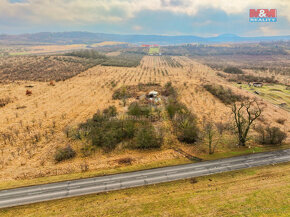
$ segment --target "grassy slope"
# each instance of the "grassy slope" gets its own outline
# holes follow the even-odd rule
[[[195,179],[197,181],[187,180],[129,189],[112,192],[53,201],[48,202],[1,210],[0,216],[106,216],[289,216],[290,212],[289,200],[290,188],[290,163],[279,165],[248,169],[203,177]]]
[[[283,107],[283,108],[289,111],[290,111],[290,106],[289,108],[290,102],[290,90],[286,90],[286,86],[285,85],[275,84],[271,85],[269,84],[265,85],[261,88],[255,87],[250,87],[246,84],[241,84],[243,85],[237,85],[240,86],[244,89],[248,90],[250,92],[258,91],[259,92],[261,97],[276,105],[278,105],[282,103],[286,103],[288,105]]]

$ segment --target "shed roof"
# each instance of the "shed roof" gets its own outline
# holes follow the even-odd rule
[[[158,95],[158,92],[156,91],[151,91],[150,90],[149,95]]]

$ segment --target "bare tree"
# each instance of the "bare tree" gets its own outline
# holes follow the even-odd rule
[[[262,111],[257,102],[255,101],[249,101],[247,102],[242,102],[241,104],[237,105],[237,103],[234,103],[232,107],[232,111],[234,115],[235,127],[237,128],[239,143],[240,146],[245,146],[246,144],[248,133],[253,122],[261,115]]]
[[[213,143],[214,131],[214,127],[212,123],[210,122],[209,122],[205,125],[204,129],[208,142],[209,154],[213,154],[215,150],[217,144],[216,142],[214,146]]]
[[[218,123],[212,124],[214,123],[207,121],[205,118],[203,121],[205,138],[206,138],[208,145],[209,154],[214,154],[216,148],[223,136],[223,134],[226,129],[226,125],[220,122]]]

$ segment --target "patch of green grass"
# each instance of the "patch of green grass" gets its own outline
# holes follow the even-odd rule
[[[219,159],[226,158],[243,155],[258,153],[263,152],[273,151],[278,150],[287,149],[289,148],[289,144],[285,144],[281,146],[273,146],[255,147],[240,147],[236,149],[238,150],[231,151],[217,152],[211,155],[206,154],[204,155],[197,156],[205,160],[214,160]]]
[[[284,109],[290,111],[290,90],[288,90],[286,89],[286,85],[276,84],[266,84],[262,87],[250,87],[246,84],[240,84],[242,85],[236,84],[235,83],[236,86],[241,87],[246,90],[253,93],[256,91],[260,93],[261,94],[257,95],[265,99],[274,104],[279,106]],[[282,105],[285,104],[286,102],[286,105]]]
[[[241,155],[257,153],[261,152],[266,151],[266,149],[262,147],[256,147],[248,148],[240,147],[240,150],[225,152],[220,152],[222,153],[217,152],[211,155],[207,155],[203,156],[203,159],[209,160],[213,160],[218,159],[232,157]]]
[[[159,54],[160,52],[160,47],[150,47],[149,50],[149,54]]]
[[[18,56],[31,54],[28,52],[12,52],[8,54],[11,56]]]

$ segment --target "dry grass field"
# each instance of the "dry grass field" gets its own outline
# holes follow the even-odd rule
[[[86,48],[86,45],[84,44],[74,44],[70,45],[48,45],[36,46],[32,46],[28,48],[29,50],[28,52],[31,54],[43,54],[50,53],[67,52],[73,50],[78,50]]]
[[[290,210],[289,204],[290,182],[290,170],[289,163],[286,164],[248,169],[237,171],[213,175],[192,179],[154,185],[123,190],[107,193],[103,193],[35,204],[1,210],[0,215],[9,217],[24,216],[32,217],[47,216],[135,216],[244,216],[263,216],[284,217],[289,216]]]
[[[124,42],[120,42],[108,41],[103,41],[105,42],[96,43],[91,45],[91,47],[99,47],[106,46],[119,45],[128,44]]]
[[[58,45],[54,45],[50,44],[44,45],[30,45],[24,46],[22,45],[6,46],[2,44],[0,46],[0,58],[5,52],[5,54],[9,54],[11,56],[34,55],[41,55],[50,54],[65,53],[77,50],[86,49],[89,47],[92,48],[97,48],[114,46],[121,45],[126,45],[127,43],[122,42],[104,41],[103,42],[91,44],[90,45],[84,44],[78,44]]]
[[[111,105],[115,105],[120,113],[125,111],[121,101],[112,99],[112,95],[115,90],[125,85],[137,85],[141,83],[158,83],[163,85],[169,81],[177,88],[180,100],[197,116],[200,123],[204,117],[211,120],[225,122],[230,120],[231,109],[205,90],[202,85],[209,83],[220,84],[232,88],[234,92],[256,99],[264,106],[263,117],[258,121],[265,125],[277,126],[287,132],[289,139],[290,129],[289,111],[288,112],[253,94],[234,86],[220,77],[209,67],[187,57],[153,57],[145,56],[138,67],[127,68],[123,67],[97,66],[91,68],[78,74],[81,70],[73,68],[77,75],[64,81],[60,81],[51,86],[49,82],[27,81],[19,81],[0,84],[0,98],[10,98],[11,102],[0,108],[0,144],[0,181],[18,180],[82,172],[84,167],[91,171],[119,167],[118,159],[130,156],[133,160],[133,164],[144,165],[157,161],[171,161],[175,159],[184,159],[183,155],[170,148],[174,145],[195,156],[202,156],[206,158],[207,147],[202,143],[195,145],[184,145],[178,142],[173,137],[165,146],[158,150],[140,151],[123,149],[105,153],[98,151],[88,157],[82,157],[80,150],[83,145],[81,140],[74,141],[66,137],[64,132],[67,127],[75,127],[84,122],[99,110],[103,110]],[[56,164],[53,157],[57,147],[63,147],[69,144],[77,151],[77,156],[71,160]],[[229,135],[227,141],[223,141],[216,151],[217,156],[221,153],[237,150],[236,143],[233,136]],[[280,118],[286,119],[283,125],[275,121]],[[250,140],[249,145],[255,147],[262,147]],[[167,128],[170,136],[170,127],[163,123]],[[27,96],[27,90],[32,91]]]

